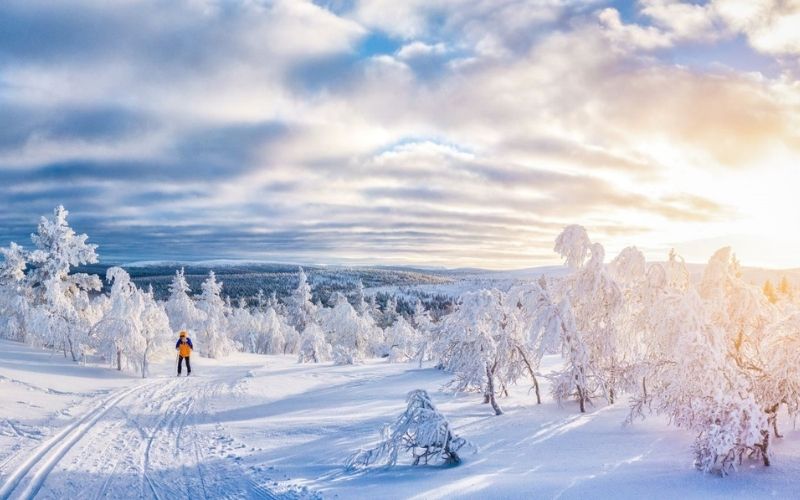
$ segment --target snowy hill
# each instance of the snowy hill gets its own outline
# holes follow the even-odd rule
[[[143,380],[105,369],[76,365],[55,354],[0,340],[0,405],[3,409],[0,434],[0,497],[22,498],[36,493],[38,498],[180,498],[470,498],[794,498],[800,463],[800,431],[786,429],[786,437],[775,444],[776,464],[768,468],[744,466],[740,473],[724,479],[693,470],[688,452],[692,437],[657,418],[623,427],[627,404],[593,406],[581,416],[573,402],[560,407],[549,399],[537,406],[525,386],[512,387],[510,397],[502,400],[507,414],[496,418],[474,393],[455,396],[439,389],[450,377],[438,370],[376,360],[357,366],[301,365],[292,357],[236,354],[222,362],[197,358],[193,377],[175,379],[170,361],[157,366],[153,378]],[[479,445],[478,453],[463,455],[464,463],[456,468],[398,466],[392,470],[376,469],[352,473],[343,468],[348,454],[376,442],[380,428],[403,410],[405,393],[415,388],[427,388],[440,410],[450,419],[456,432]],[[542,368],[547,370],[561,363],[558,358],[548,357]]]

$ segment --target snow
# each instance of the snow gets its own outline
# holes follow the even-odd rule
[[[795,496],[800,465],[800,431],[792,430],[788,419],[782,419],[785,437],[775,441],[773,466],[745,462],[739,473],[723,478],[693,469],[690,450],[693,436],[656,417],[624,426],[629,409],[625,402],[609,406],[597,399],[582,415],[573,401],[560,407],[551,399],[547,380],[542,380],[543,404],[538,405],[524,384],[510,387],[511,396],[501,399],[505,414],[496,417],[478,394],[453,394],[441,390],[452,376],[428,366],[371,359],[357,365],[297,364],[295,356],[235,353],[219,361],[193,356],[193,376],[175,378],[172,360],[152,364],[151,377],[145,380],[89,363],[84,366],[53,353],[5,340],[0,341],[0,499],[15,485],[10,498],[98,498],[102,497],[191,498],[516,498],[746,498]],[[462,455],[463,464],[455,467],[412,466],[401,458],[397,467],[347,471],[343,463],[352,452],[378,443],[380,429],[404,411],[408,391],[424,388],[457,434],[476,444],[478,453]],[[545,356],[540,370],[544,374],[561,367],[561,357]]]

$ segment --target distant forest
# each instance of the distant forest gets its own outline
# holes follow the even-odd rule
[[[194,293],[199,293],[201,282],[207,278],[209,271],[214,271],[223,285],[222,295],[229,298],[233,305],[243,304],[250,307],[257,306],[256,298],[260,290],[269,297],[273,292],[281,302],[297,287],[298,266],[285,264],[195,265],[166,264],[124,267],[138,287],[145,289],[152,284],[156,299],[165,300],[169,294],[169,286],[177,270],[183,266],[186,278]],[[329,267],[303,266],[312,289],[313,301],[328,305],[333,292],[341,292],[352,299],[359,279],[366,289],[378,287],[397,287],[398,292],[405,287],[424,284],[448,284],[455,281],[448,271],[393,267]],[[367,289],[367,295],[372,296],[382,310],[391,296],[396,296],[398,312],[407,316],[412,314],[417,298],[437,317],[449,311],[454,299],[445,295],[412,290],[396,294],[381,292],[370,294]],[[75,270],[104,277],[109,264],[94,264],[80,267]]]

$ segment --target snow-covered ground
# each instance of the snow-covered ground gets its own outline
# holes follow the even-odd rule
[[[632,498],[715,498],[796,497],[800,472],[800,433],[783,420],[785,437],[775,443],[773,467],[745,463],[739,473],[723,478],[694,471],[691,462],[691,436],[654,417],[625,427],[626,405],[592,407],[582,416],[571,404],[559,408],[544,391],[544,403],[538,407],[526,387],[512,387],[511,396],[500,400],[506,415],[494,416],[475,394],[454,395],[440,390],[449,375],[434,369],[374,360],[358,366],[298,365],[293,357],[236,354],[219,361],[195,357],[192,377],[175,378],[171,360],[153,366],[153,377],[143,380],[101,367],[77,365],[56,354],[0,340],[0,498],[262,498]],[[416,387],[428,390],[457,433],[477,444],[479,451],[454,468],[400,465],[392,469],[372,469],[351,473],[342,466],[349,453],[376,442],[381,427],[403,411],[405,394]],[[546,358],[545,369],[559,363],[558,358]]]

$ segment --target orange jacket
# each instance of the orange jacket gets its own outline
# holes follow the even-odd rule
[[[176,349],[178,350],[180,357],[186,358],[190,356],[192,351],[192,345],[191,340],[187,336],[178,340],[176,344]],[[182,341],[185,339],[185,342]]]

